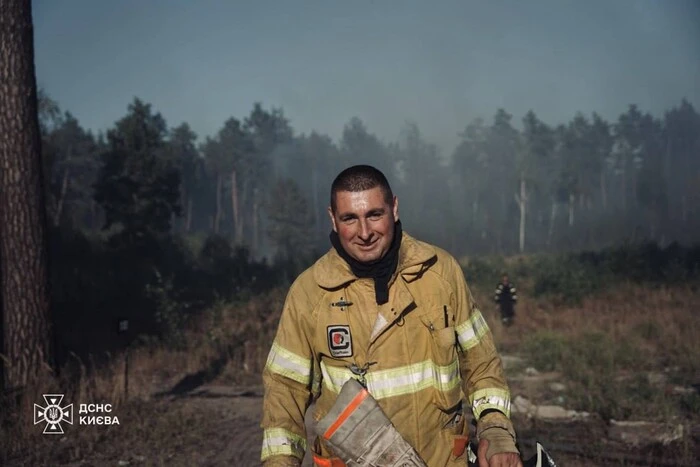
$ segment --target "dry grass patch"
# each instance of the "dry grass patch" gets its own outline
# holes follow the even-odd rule
[[[278,322],[286,290],[276,289],[263,296],[253,298],[248,302],[214,307],[190,323],[188,328],[165,342],[148,339],[137,341],[128,351],[128,402],[125,398],[125,353],[103,356],[98,363],[92,357],[84,361],[73,355],[58,375],[46,373],[42,379],[21,393],[0,399],[0,465],[52,465],[69,463],[88,457],[95,459],[113,459],[130,455],[129,451],[122,454],[110,451],[111,440],[118,439],[114,449],[123,450],[125,446],[141,446],[141,452],[149,452],[149,446],[163,446],[147,457],[147,465],[190,465],[178,450],[179,438],[185,436],[189,445],[201,438],[202,447],[207,445],[207,434],[200,431],[189,432],[182,427],[194,426],[206,427],[201,414],[192,411],[185,405],[172,412],[166,400],[160,400],[157,395],[181,395],[215,379],[222,383],[258,383]],[[43,402],[42,394],[64,394],[64,404],[74,403],[74,425],[78,423],[79,403],[109,403],[114,407],[110,414],[118,417],[122,425],[66,427],[61,443],[42,434],[42,428],[33,425],[33,405]],[[133,455],[140,458],[146,455],[133,451]]]
[[[504,329],[494,308],[487,309],[486,314],[499,348],[506,353],[517,353],[527,357],[528,363],[541,371],[558,371],[568,382],[569,389],[563,397],[572,408],[596,413],[606,419],[650,418],[664,420],[679,418],[698,421],[699,395],[691,391],[685,391],[689,385],[700,383],[700,321],[692,308],[699,296],[692,287],[650,288],[626,284],[585,299],[578,305],[557,305],[547,300],[530,298],[522,287],[514,326]],[[481,302],[491,297],[478,291],[474,293]]]

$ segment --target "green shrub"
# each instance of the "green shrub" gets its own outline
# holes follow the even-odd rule
[[[561,257],[543,257],[537,258],[533,270],[534,276],[533,295],[555,297],[566,303],[574,304],[579,303],[585,297],[602,289],[607,279],[604,271],[598,270],[592,265],[581,261],[575,256],[569,255]]]
[[[528,261],[519,262],[516,269],[519,276],[530,276],[533,280],[533,295],[555,298],[570,304],[578,304],[585,297],[623,282],[632,282],[642,284],[677,284],[695,281],[700,277],[700,247],[686,248],[673,243],[664,249],[653,243],[635,245],[625,245],[594,252],[584,252],[555,255],[535,255]]]
[[[493,256],[491,257],[480,257],[470,258],[467,263],[463,268],[464,275],[469,284],[487,288],[494,287],[501,278],[502,274],[506,271],[507,267],[503,257],[499,256]]]

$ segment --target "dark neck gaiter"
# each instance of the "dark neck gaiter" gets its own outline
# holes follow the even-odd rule
[[[354,275],[359,278],[373,278],[375,287],[375,296],[377,304],[383,304],[388,302],[388,283],[398,264],[399,254],[402,234],[401,221],[395,223],[394,237],[391,246],[385,255],[378,260],[368,263],[363,263],[350,256],[341,245],[339,237],[335,231],[331,231],[330,238],[331,243],[337,252],[349,265]]]

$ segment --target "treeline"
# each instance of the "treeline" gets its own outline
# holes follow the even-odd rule
[[[528,112],[518,130],[510,114],[499,109],[490,124],[478,119],[466,126],[460,145],[447,158],[421,136],[418,126],[408,122],[397,142],[383,142],[357,118],[350,119],[337,143],[321,133],[296,134],[282,110],[256,104],[245,118],[228,118],[216,134],[200,139],[185,122],[173,128],[148,104],[135,98],[122,118],[103,134],[93,135],[45,94],[40,94],[40,117],[48,218],[51,225],[51,262],[54,328],[59,362],[66,359],[70,350],[82,355],[117,348],[142,335],[176,336],[186,320],[218,302],[236,301],[292,280],[299,271],[328,248],[329,223],[326,212],[331,181],[340,170],[352,164],[369,163],[385,171],[400,199],[400,214],[407,231],[461,255],[546,251],[594,250],[629,240],[692,243],[700,231],[700,116],[687,100],[658,119],[631,106],[615,123],[577,114],[572,121],[552,128]],[[118,335],[118,321],[129,319],[129,332]]]
[[[148,104],[136,98],[128,107],[126,115],[104,134],[92,135],[69,113],[63,113],[49,97],[41,95],[41,113],[50,219],[54,226],[65,226],[85,232],[106,232],[127,237],[152,232],[169,232],[189,236],[221,235],[246,248],[254,258],[280,256],[291,258],[326,248],[329,226],[326,211],[331,180],[344,167],[358,163],[371,163],[385,172],[400,198],[400,213],[408,230],[457,254],[533,252],[596,249],[625,241],[694,242],[700,230],[700,114],[685,100],[659,118],[643,112],[633,105],[613,123],[596,115],[576,114],[570,122],[554,126],[541,121],[532,110],[523,117],[520,127],[504,109],[499,109],[490,122],[478,119],[466,125],[461,142],[450,155],[440,155],[437,147],[424,139],[417,125],[408,122],[397,142],[383,142],[355,117],[348,122],[338,143],[319,133],[296,134],[281,109],[265,110],[259,103],[243,118],[229,117],[215,135],[199,138],[185,122],[173,128]]]

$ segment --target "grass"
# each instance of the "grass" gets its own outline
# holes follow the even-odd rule
[[[642,419],[665,420],[672,418],[700,421],[698,409],[699,398],[697,393],[684,394],[680,388],[700,383],[700,322],[692,308],[698,296],[692,287],[650,288],[627,284],[584,299],[580,305],[558,305],[549,300],[530,298],[524,293],[518,306],[515,328],[501,327],[494,309],[487,314],[499,348],[503,351],[517,353],[525,357],[530,365],[543,372],[558,371],[568,383],[567,402],[575,409],[594,413],[606,420]],[[477,293],[477,298],[481,303],[489,296]]]

